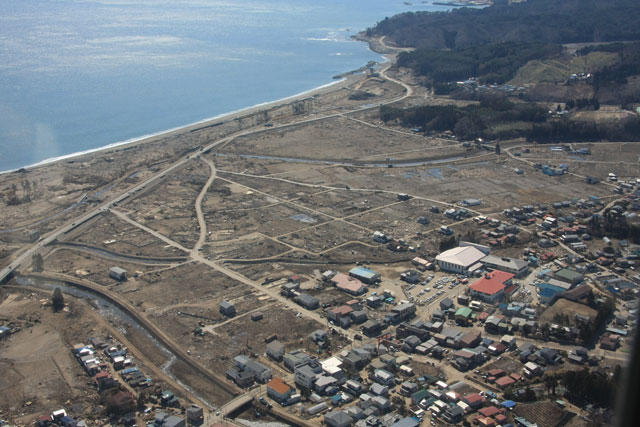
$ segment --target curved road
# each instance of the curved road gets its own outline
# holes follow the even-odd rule
[[[209,159],[202,157],[201,160],[205,162],[210,168],[210,177],[204,185],[195,202],[195,208],[200,231],[199,238],[192,251],[199,251],[203,244],[207,236],[207,227],[202,210],[202,203],[205,196],[211,185],[216,177],[216,169],[214,163]]]

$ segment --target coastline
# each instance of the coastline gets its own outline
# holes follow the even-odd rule
[[[327,93],[339,89],[341,84],[352,84],[363,76],[361,73],[354,73],[305,91],[282,98],[257,104],[239,109],[223,113],[219,115],[181,126],[112,143],[99,147],[49,158],[33,164],[10,170],[0,171],[0,176],[24,170],[32,170],[83,156],[101,154],[112,150],[131,147],[144,144],[164,138],[190,132],[202,128],[224,123],[228,121],[250,116],[265,110],[286,105],[304,98]],[[391,60],[382,52],[370,49],[374,52],[383,56],[384,60],[382,63],[386,63]]]

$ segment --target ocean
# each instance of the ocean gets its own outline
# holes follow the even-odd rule
[[[0,4],[0,171],[11,170],[78,152],[85,151],[183,126],[232,111],[294,95],[332,82],[333,75],[361,67],[371,60],[382,61],[381,57],[368,49],[365,43],[353,41],[349,38],[388,16],[407,11],[448,9],[425,2],[415,3],[391,0],[83,0],[3,0]]]

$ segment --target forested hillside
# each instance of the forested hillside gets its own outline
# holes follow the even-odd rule
[[[367,36],[384,36],[401,46],[424,47],[439,49],[446,48],[455,48],[511,41],[516,42],[566,43],[603,42],[625,40],[640,40],[640,27],[637,23],[640,15],[640,0],[527,0],[529,1],[508,6],[499,2],[489,7],[481,9],[460,8],[447,12],[432,13],[426,12],[406,13],[387,18],[368,30]]]
[[[466,79],[470,77],[478,77],[481,82],[496,83],[503,83],[513,78],[518,69],[530,60],[544,58],[560,54],[562,50],[560,45],[531,42],[505,42],[448,50],[424,48],[411,52],[402,52],[398,58],[398,66],[412,68],[417,74],[425,76],[432,80],[435,85],[439,83]]]

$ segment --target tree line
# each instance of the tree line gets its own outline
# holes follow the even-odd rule
[[[480,46],[474,46],[445,50],[430,48],[420,48],[410,52],[402,52],[398,57],[397,65],[404,67],[411,68],[416,74],[427,77],[435,86],[444,82],[463,80],[473,77],[477,77],[480,83],[493,83],[502,84],[512,79],[520,67],[524,65],[531,60],[552,57],[560,54],[563,50],[560,45],[536,42],[502,42],[488,44]]]
[[[534,104],[520,103],[514,103],[503,97],[493,96],[482,97],[478,104],[472,104],[465,107],[460,107],[453,105],[438,106],[428,105],[405,108],[398,108],[390,106],[381,106],[380,111],[380,118],[385,122],[396,121],[408,127],[419,127],[426,133],[433,131],[437,132],[452,131],[459,139],[467,140],[481,137],[485,138],[526,136],[526,129],[515,130],[510,134],[496,133],[492,128],[499,124],[510,123],[543,123],[547,118],[547,110]]]

